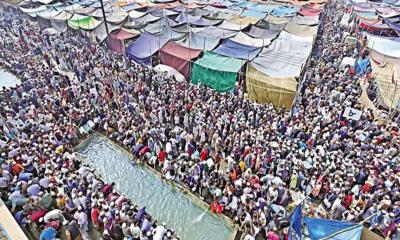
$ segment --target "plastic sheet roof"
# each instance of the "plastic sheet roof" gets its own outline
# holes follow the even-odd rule
[[[255,58],[261,51],[261,48],[259,48],[242,44],[229,39],[226,39],[222,44],[213,51],[214,52],[224,56],[229,57],[247,60],[251,60]]]

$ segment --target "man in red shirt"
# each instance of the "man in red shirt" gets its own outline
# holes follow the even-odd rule
[[[166,154],[163,149],[164,148],[161,148],[159,153],[158,156],[159,162],[159,166],[163,166],[162,165],[164,162],[166,158]]]

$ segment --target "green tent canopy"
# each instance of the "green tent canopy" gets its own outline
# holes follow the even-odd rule
[[[192,73],[192,83],[197,84],[199,80],[201,83],[210,87],[220,92],[226,92],[231,91],[234,89],[237,76],[238,73],[245,61],[233,58],[225,57],[215,53],[209,51],[205,51],[204,56],[196,61],[193,66]]]
[[[70,18],[72,19],[68,20],[68,26],[74,29],[92,30],[98,27],[102,22],[103,21],[96,20],[94,17],[90,16],[89,16],[77,19]]]

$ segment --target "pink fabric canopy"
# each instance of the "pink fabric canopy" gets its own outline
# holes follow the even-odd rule
[[[109,38],[108,41],[109,48],[114,51],[120,54],[123,54],[125,50],[125,45],[124,41],[135,37],[139,35],[141,33],[139,32],[129,31],[124,29],[120,29],[112,33],[111,33]]]
[[[174,42],[170,42],[160,49],[160,60],[162,64],[167,65],[175,69],[185,76],[186,80],[190,78],[190,68],[191,60],[198,57],[202,51],[189,48],[180,45]]]

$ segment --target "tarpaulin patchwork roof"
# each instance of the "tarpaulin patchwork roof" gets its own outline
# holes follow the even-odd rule
[[[230,30],[220,28],[219,26],[215,27],[216,26],[208,26],[210,27],[206,27],[196,32],[206,37],[218,37],[223,39],[228,38],[230,38],[236,35],[239,32]]]
[[[278,24],[271,23],[264,20],[262,20],[260,21],[256,24],[257,27],[265,29],[276,30],[280,31],[281,30],[286,27],[286,23]]]
[[[249,98],[259,103],[265,104],[266,103],[272,103],[275,107],[279,108],[283,106],[289,108],[292,104],[294,98],[296,94],[297,84],[297,80],[293,77],[276,77],[270,76],[263,71],[264,69],[258,64],[252,62],[248,63],[247,67],[246,76],[246,85]]]
[[[45,19],[51,19],[57,16],[57,15],[61,14],[61,11],[59,11],[54,8],[51,8],[49,9],[38,13],[37,16],[38,16]]]
[[[293,17],[291,21],[297,24],[302,25],[307,25],[311,26],[318,25],[319,21],[319,19],[318,15],[314,16],[297,16]]]
[[[121,28],[110,34],[111,36],[112,37],[119,40],[125,40],[133,38],[141,34],[140,33],[140,32],[135,30],[129,29],[127,29]]]
[[[227,20],[231,21],[229,22],[235,23],[241,25],[245,25],[256,24],[259,20],[260,22],[260,18],[251,17],[235,16]]]
[[[20,10],[25,13],[37,13],[45,10],[48,8],[45,6],[40,6],[36,8],[26,8],[20,7]]]
[[[225,20],[222,23],[217,26],[219,28],[229,30],[235,31],[239,31],[247,27],[248,25],[249,24],[244,25],[233,23],[229,21]]]
[[[193,65],[192,76],[192,83],[197,84],[199,80],[203,84],[204,84],[220,92],[227,92],[233,90],[236,82],[237,74],[241,68],[244,63],[244,61],[237,59],[225,57],[212,52],[206,51],[202,58],[198,59]]]
[[[188,48],[173,42],[170,42],[160,49],[160,59],[161,63],[172,67],[178,71],[188,79],[190,78],[190,73],[191,67],[190,69],[191,60],[198,57],[202,51]]]
[[[250,46],[257,47],[257,48],[266,46],[270,44],[272,39],[273,38],[267,38],[263,39],[259,38],[254,38],[250,36],[245,33],[241,32],[240,32],[234,37],[230,39],[241,44]]]
[[[74,29],[92,30],[98,27],[103,21],[96,20],[94,17],[90,16],[89,16],[82,18],[74,18],[78,14],[74,14],[74,16],[69,20],[68,21],[68,26]]]
[[[220,20],[212,20],[204,18],[200,16],[193,16],[189,14],[185,13],[180,13],[182,14],[178,15],[176,19],[174,20],[180,23],[188,23],[199,26],[208,26],[215,25],[221,22]]]
[[[241,14],[241,16],[245,17],[249,17],[261,19],[266,17],[267,13],[266,12],[262,12],[254,10],[246,10],[248,9],[244,10]]]
[[[370,48],[378,52],[387,56],[396,58],[400,58],[400,42],[391,40],[386,38],[383,38],[369,34],[367,34],[368,46]]]
[[[91,16],[98,18],[102,18],[103,16],[102,10],[100,9],[98,9],[94,11],[89,14]],[[105,11],[105,13],[106,17],[111,15],[111,12],[109,11]]]
[[[277,5],[270,5],[258,4],[256,5],[247,7],[247,9],[261,12],[270,13],[273,11],[276,6]]]
[[[237,58],[247,60],[251,60],[253,59],[260,53],[261,49],[256,47],[241,44],[236,42],[229,39],[226,39],[220,46],[213,51],[214,52],[227,57]]]
[[[312,36],[316,35],[318,29],[317,26],[300,25],[293,22],[289,22],[285,28],[285,32],[286,31],[295,35],[300,36]]]
[[[165,26],[163,30],[159,33],[154,35],[161,37],[159,38],[165,38],[169,40],[172,40],[177,41],[185,38],[188,34],[187,32],[179,32],[172,30],[174,29],[168,26]]]
[[[147,12],[149,12],[153,15],[158,17],[162,17],[178,15],[179,13],[175,11],[172,11],[168,9],[155,9],[153,10]]]
[[[137,10],[133,10],[131,11],[130,11],[128,15],[129,15],[130,18],[134,19],[139,18],[147,14],[146,12],[136,11]]]
[[[274,8],[274,9],[271,14],[275,16],[281,16],[279,17],[287,16],[291,16],[297,13],[298,9],[293,7],[290,7],[281,5],[278,7]]]
[[[153,14],[146,14],[142,16],[137,18],[132,18],[131,16],[131,20],[137,24],[145,24],[159,20],[162,17],[158,17],[151,15]]]
[[[248,34],[249,35],[256,38],[274,38],[278,35],[280,31],[278,30],[273,30],[260,28],[256,26],[252,26],[249,31]]]
[[[269,23],[276,24],[285,24],[291,21],[291,17],[281,17],[272,15],[268,15],[264,20]]]
[[[297,82],[296,77],[299,76],[311,52],[312,44],[312,37],[300,37],[284,31],[282,31],[277,39],[274,40],[271,45],[266,48],[252,61],[248,64],[246,76],[246,84],[250,99],[252,99],[260,103],[271,103],[276,107],[290,107],[296,94]]]
[[[210,51],[216,48],[220,41],[220,38],[216,37],[204,36],[200,34],[192,32],[191,32],[186,38],[180,41],[178,41],[178,43],[186,47],[194,49],[206,50]]]

